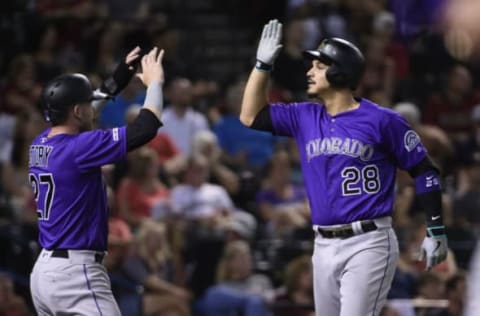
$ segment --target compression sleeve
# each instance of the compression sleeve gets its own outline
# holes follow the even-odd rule
[[[130,151],[139,147],[145,144],[149,141],[154,138],[157,133],[157,130],[163,125],[157,118],[154,113],[147,109],[142,109],[136,119],[132,123],[127,125],[126,132],[127,151]]]
[[[427,156],[415,166],[409,170],[409,174],[415,179],[415,186],[416,196],[421,208],[425,211],[427,224],[430,227],[442,227],[443,225],[442,213],[441,190],[440,175],[438,170]]]
[[[258,130],[272,132],[273,134],[273,125],[270,113],[270,106],[266,105],[258,112],[250,128]]]

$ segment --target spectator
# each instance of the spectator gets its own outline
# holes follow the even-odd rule
[[[188,306],[191,296],[189,292],[177,283],[175,279],[175,268],[172,261],[172,255],[166,234],[166,228],[163,223],[147,220],[142,223],[136,235],[135,246],[135,251],[126,260],[123,269],[125,274],[132,280],[144,288],[143,303],[143,310],[145,315],[157,315],[162,312],[163,303],[165,299],[169,300],[173,299],[179,306]]]
[[[29,178],[29,155],[30,145],[32,141],[47,125],[37,110],[18,113],[16,121],[14,136],[14,141],[12,151],[12,163],[14,175],[10,180],[14,193],[12,202],[17,212],[17,218],[22,222],[30,224],[36,230],[36,225],[38,217],[33,194],[31,190],[31,184]]]
[[[469,69],[464,66],[457,64],[450,69],[445,86],[440,93],[436,93],[431,95],[425,106],[423,118],[425,123],[436,125],[445,131],[453,141],[458,141],[465,140],[470,130],[470,116],[474,105],[480,103],[480,94],[473,89],[472,77]]]
[[[465,303],[466,293],[466,279],[462,272],[454,275],[449,279],[447,280],[445,288],[446,288],[446,297],[448,300],[448,306],[445,310],[441,311],[434,316],[462,316]]]
[[[311,256],[305,255],[292,260],[285,269],[284,287],[277,296],[274,305],[274,316],[286,316],[290,315],[301,316],[315,316],[314,309],[313,294],[312,269]]]
[[[185,167],[186,159],[183,155],[181,155],[178,149],[169,135],[165,133],[160,129],[156,136],[146,145],[156,152],[161,169],[168,176],[175,176],[179,174],[181,170]],[[138,115],[141,109],[141,106],[137,104],[132,104],[127,108],[125,120],[127,124],[131,123]]]
[[[10,62],[8,70],[7,79],[2,89],[2,102],[0,102],[0,112],[3,112],[14,115],[23,112],[33,112],[37,109],[37,105],[40,99],[41,89],[40,85],[36,81],[35,65],[32,55],[20,54]]]
[[[142,221],[146,219],[152,218],[152,209],[162,207],[163,212],[159,212],[158,216],[168,216],[169,204],[168,200],[169,196],[169,191],[159,178],[159,163],[156,155],[153,150],[147,147],[141,147],[128,155],[129,169],[127,176],[122,179],[117,194],[117,205],[119,213],[124,220],[134,229],[138,228]]]
[[[395,16],[391,13],[387,11],[382,11],[375,15],[373,22],[373,30],[374,36],[381,39],[385,44],[385,53],[392,60],[394,65],[395,79],[398,82],[405,80],[409,76],[410,67],[409,54],[407,48],[404,43],[399,42],[395,37]]]
[[[464,167],[465,171],[465,188],[461,191],[458,192],[454,199],[453,206],[453,213],[457,221],[462,223],[478,236],[480,236],[480,216],[478,207],[480,203],[480,153],[472,155],[471,161],[468,165]]]
[[[395,82],[395,66],[392,58],[386,55],[386,42],[380,38],[374,37],[373,36],[368,38],[366,51],[365,52],[365,71],[358,88],[358,93],[364,97],[384,106],[391,106]]]
[[[290,158],[287,152],[281,151],[275,154],[267,167],[266,175],[262,187],[258,193],[256,199],[258,206],[258,215],[266,226],[267,234],[271,236],[280,237],[285,236],[292,233],[294,229],[304,227],[309,223],[310,213],[305,190],[303,186],[294,184],[291,178],[291,163]]]
[[[192,149],[193,155],[203,155],[208,160],[210,173],[210,182],[218,184],[225,188],[230,195],[233,196],[239,192],[239,177],[228,167],[221,161],[222,150],[219,146],[217,136],[209,130],[205,130],[196,134],[193,139]]]
[[[249,129],[242,125],[238,117],[242,94],[245,84],[244,80],[239,80],[228,87],[225,102],[225,114],[214,124],[213,129],[218,138],[220,145],[224,152],[226,162],[237,170],[249,169],[260,170],[266,163],[273,153],[276,138],[268,133]]]
[[[452,142],[446,133],[440,128],[434,125],[422,124],[421,121],[421,112],[415,104],[408,102],[399,102],[392,109],[403,115],[410,125],[419,135],[431,158],[442,171],[450,171],[448,167],[454,156],[454,147]]]
[[[18,295],[14,292],[12,280],[6,275],[2,274],[0,277],[0,315],[11,316],[25,316],[30,315],[26,303],[23,298]]]
[[[210,172],[208,160],[204,156],[197,154],[189,159],[181,184],[174,186],[171,192],[171,200],[173,211],[182,218],[196,223],[193,228],[197,230],[205,229],[208,231],[222,231],[230,214],[235,211],[235,207],[226,190],[222,187],[208,182],[209,172]]]
[[[58,56],[58,51],[59,47],[57,26],[52,22],[47,22],[43,25],[39,26],[40,28],[34,54],[37,78],[40,83],[42,84],[46,83],[63,72],[63,70],[59,62]]]
[[[101,128],[109,128],[121,126],[125,124],[125,119],[127,115],[127,111],[129,107],[133,104],[143,104],[145,97],[145,92],[142,86],[140,81],[134,78],[120,94],[115,97],[115,99],[108,101],[100,114],[98,123]]]
[[[168,89],[168,98],[170,102],[170,106],[163,111],[162,118],[164,125],[161,129],[170,136],[181,153],[188,156],[191,152],[191,148],[194,135],[200,131],[204,130],[208,130],[209,126],[205,115],[194,110],[192,102],[193,98],[192,83],[187,78],[175,78],[171,83]]]
[[[106,24],[101,32],[98,36],[97,51],[95,55],[96,59],[94,64],[93,64],[95,72],[99,73],[101,77],[105,77],[112,73],[115,68],[117,63],[121,60],[121,54],[118,52],[122,52],[123,40],[125,31],[123,24],[112,20],[112,22]]]
[[[480,154],[480,104],[478,104],[473,107],[470,117],[470,128],[468,136],[465,140],[457,142],[457,153],[456,157],[458,175],[457,173],[457,188],[459,195],[471,189],[470,186],[471,185],[468,173],[468,169]]]
[[[217,272],[217,284],[208,289],[205,295],[205,313],[210,316],[225,315],[235,315],[239,312],[246,316],[257,316],[268,315],[266,304],[272,301],[273,297],[273,288],[269,279],[263,275],[254,274],[252,270],[252,259],[249,245],[246,242],[238,240],[227,245],[218,265]]]
[[[423,272],[417,277],[416,288],[416,293],[415,298],[431,299],[441,299],[444,297],[445,285],[444,281],[436,273],[432,272]]]
[[[127,223],[118,217],[109,217],[109,224],[108,247],[108,254],[104,260],[105,267],[107,268],[111,282],[112,292],[117,302],[122,315],[140,315],[142,308],[142,288],[129,278],[123,270],[124,265],[132,250],[133,235]]]

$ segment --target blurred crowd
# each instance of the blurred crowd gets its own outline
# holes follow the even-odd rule
[[[0,315],[29,315],[33,313],[28,288],[29,273],[39,251],[35,201],[28,179],[29,144],[46,126],[41,108],[41,89],[50,79],[64,72],[81,72],[87,74],[94,85],[98,85],[136,44],[146,49],[155,45],[165,49],[164,65],[166,75],[163,126],[149,144],[130,153],[126,161],[103,167],[110,208],[108,251],[105,264],[110,274],[114,294],[124,315],[212,316],[221,315],[274,315],[313,316],[311,257],[313,234],[296,144],[292,140],[245,128],[237,118],[246,77],[253,65],[254,49],[244,63],[243,71],[233,71],[227,79],[204,76],[196,70],[196,59],[190,59],[187,32],[188,18],[181,13],[183,0],[101,0],[32,0],[3,4],[0,31],[5,39],[0,50],[0,274]],[[443,175],[443,215],[449,239],[448,259],[428,272],[417,259],[425,231],[423,214],[415,199],[414,182],[405,172],[398,171],[393,225],[399,238],[401,255],[384,315],[460,315],[464,304],[470,262],[480,231],[480,63],[451,57],[441,29],[434,27],[423,29],[414,37],[399,37],[394,1],[378,0],[307,0],[265,1],[232,1],[231,5],[242,6],[251,46],[255,47],[260,26],[275,12],[284,24],[283,49],[275,64],[269,96],[272,103],[306,99],[306,67],[301,54],[303,50],[315,48],[321,38],[334,36],[348,39],[361,46],[366,58],[366,72],[356,93],[403,114],[419,135]],[[144,100],[145,90],[138,79],[133,79],[126,89],[106,106],[96,119],[98,129],[119,126],[134,120]],[[214,6],[222,1],[204,0]]]

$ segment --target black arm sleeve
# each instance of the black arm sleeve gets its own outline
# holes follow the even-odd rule
[[[408,172],[412,178],[415,178],[430,171],[433,171],[439,174],[439,170],[433,163],[427,155],[425,158],[416,165],[409,169]]]
[[[126,131],[127,151],[130,151],[139,147],[145,144],[149,141],[154,138],[157,133],[158,128],[159,128],[163,125],[154,114],[150,110],[146,109],[142,109],[136,119],[132,123],[127,125]]]
[[[270,114],[270,106],[266,105],[258,112],[253,122],[250,127],[250,128],[263,131],[274,132],[272,120]]]
[[[440,177],[439,171],[428,157],[426,158],[409,170],[408,171],[411,176],[415,178],[416,196],[418,202],[421,208],[425,211],[427,224],[430,227],[439,226],[443,226],[442,211],[442,198],[440,189],[422,193],[421,186],[423,186],[426,181],[426,176],[431,179],[435,178],[440,181],[439,176]]]

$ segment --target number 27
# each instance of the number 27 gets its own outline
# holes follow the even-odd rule
[[[52,206],[52,202],[55,192],[55,184],[51,173],[39,174],[38,177],[34,174],[30,172],[29,178],[37,205],[37,211],[39,214],[39,220],[49,220],[50,211]],[[46,187],[45,195],[43,199],[43,209],[40,209],[39,200],[40,194],[44,194],[41,192],[41,188]]]

